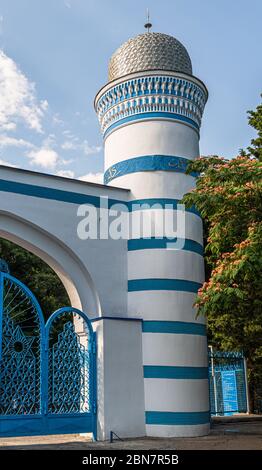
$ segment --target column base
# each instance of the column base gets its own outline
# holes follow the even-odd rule
[[[146,425],[146,435],[149,437],[189,437],[198,437],[203,436],[209,434],[210,430],[210,425],[208,422],[207,424],[193,425]]]

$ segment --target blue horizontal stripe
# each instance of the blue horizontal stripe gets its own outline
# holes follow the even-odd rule
[[[51,200],[55,200],[69,203],[78,204],[91,204],[96,207],[100,207],[100,201],[106,198],[78,193],[69,191],[34,185],[10,181],[0,179],[0,191],[19,194],[41,198]],[[108,199],[108,208],[115,204],[123,204],[128,208],[128,202],[112,199]]]
[[[178,203],[179,204],[181,204],[181,200],[176,199],[164,198],[151,198],[147,199],[142,199],[130,201],[128,203],[129,208],[130,212],[136,211],[137,210],[141,210],[141,205],[143,205],[144,206],[142,210],[150,209],[154,206],[157,205],[164,209],[167,208],[164,206],[172,206],[173,210],[177,210]],[[185,208],[186,212],[191,212],[199,216],[201,216],[195,207],[190,207],[192,208]]]
[[[143,333],[161,333],[180,334],[201,335],[206,336],[206,325],[204,324],[190,322],[170,321],[143,321],[142,328]]]
[[[166,118],[166,119],[184,122],[191,125],[192,126],[198,131],[199,131],[199,125],[193,120],[185,116],[179,115],[179,114],[164,112],[150,112],[146,113],[136,114],[119,120],[108,127],[104,133],[104,138],[106,137],[108,133],[109,133],[117,127],[131,122],[136,121],[143,119],[147,120],[156,119]]]
[[[183,250],[193,252],[198,254],[203,255],[203,246],[195,241],[188,239],[185,240],[177,238],[169,239],[164,237],[162,238],[151,238],[133,239],[128,241],[128,250],[130,251],[150,249],[165,249],[167,248],[172,249],[172,244],[174,245],[173,247],[175,250],[175,243],[178,241],[181,247],[177,250]],[[184,247],[182,244],[184,241]]]
[[[210,411],[198,412],[172,412],[150,411],[146,411],[146,424],[159,425],[191,425],[208,424],[210,421]]]
[[[144,378],[149,378],[172,379],[208,379],[208,367],[193,367],[171,366],[157,366],[145,365],[144,368]]]
[[[128,291],[131,292],[136,291],[159,290],[173,290],[178,291],[193,292],[197,293],[198,289],[203,285],[197,282],[185,280],[175,279],[136,279],[134,280],[128,280]]]
[[[76,204],[91,204],[96,207],[100,207],[100,197],[83,194],[75,192],[68,191],[35,185],[11,181],[0,179],[0,191],[18,194],[52,200]],[[177,204],[181,201],[172,199],[164,199],[161,198],[157,199],[146,199],[131,201],[125,201],[113,199],[108,199],[108,206],[109,208],[116,204],[123,204],[131,212],[134,210],[139,210],[139,205],[145,204],[149,207],[144,206],[143,210],[151,207],[156,204],[160,205],[164,208],[165,204],[173,205],[174,211],[177,207]],[[186,209],[186,211],[194,213],[199,216],[198,211],[194,208]],[[102,197],[101,199],[106,199]]]
[[[91,204],[96,207],[100,207],[100,197],[83,194],[79,193],[35,185],[11,181],[0,179],[0,191],[47,199],[77,204]],[[115,204],[122,204],[127,207],[130,212],[139,209],[138,205],[143,204],[147,204],[149,207],[155,204],[160,204],[163,208],[165,204],[173,205],[175,210],[180,200],[166,199],[146,199],[131,201],[130,202],[112,199],[108,199],[108,204],[109,208]],[[192,208],[186,210],[192,212],[199,214],[196,209]],[[145,210],[148,207],[144,207]]]
[[[166,171],[184,173],[186,172],[187,167],[191,160],[183,157],[178,156],[158,155],[142,155],[115,163],[115,164],[108,168],[104,175],[104,183],[106,184],[114,179],[124,175],[138,172],[153,171]],[[198,173],[192,171],[191,176],[198,176]]]

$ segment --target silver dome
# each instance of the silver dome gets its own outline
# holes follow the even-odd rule
[[[192,75],[192,66],[190,57],[185,47],[175,38],[166,34],[151,32],[147,32],[130,39],[117,49],[111,58],[109,63],[108,78],[111,81],[130,73],[149,70],[161,70],[181,72]]]

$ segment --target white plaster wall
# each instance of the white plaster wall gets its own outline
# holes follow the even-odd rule
[[[202,256],[193,252],[184,250],[160,249],[146,249],[144,250],[129,251],[128,256],[128,279],[150,279],[154,278],[167,279],[184,279],[200,283],[204,283],[204,262]]]
[[[195,300],[195,294],[190,292],[168,291],[160,291],[146,291],[128,292],[129,314],[132,316],[142,318],[145,320],[155,320],[170,321],[193,322],[204,324],[206,319],[200,316],[196,318],[197,310],[193,305]]]
[[[144,171],[120,176],[109,182],[110,187],[113,186],[117,186],[123,188],[130,188],[130,200],[152,198],[168,198],[181,200],[184,195],[195,187],[195,178],[191,176],[180,173],[164,171]]]
[[[190,159],[199,155],[199,137],[197,131],[188,125],[177,122],[158,119],[160,120],[153,120],[141,121],[137,123],[132,123],[119,128],[113,131],[105,140],[105,169],[117,162],[138,156],[153,155],[166,155],[186,157]]]
[[[209,407],[208,380],[202,379],[201,380],[195,379],[151,379],[147,378],[145,381],[145,396],[148,410],[161,411],[179,412],[182,410],[185,412],[196,412],[207,411]],[[195,399],[196,395],[198,398],[197,402]],[[162,400],[158,400],[160,396]]]
[[[140,321],[124,320],[111,320],[105,319],[92,323],[97,334],[98,348],[98,360],[97,364],[98,372],[98,438],[101,440],[107,440],[110,436],[110,431],[113,431],[121,437],[136,437],[145,435],[145,421],[144,386],[142,360],[142,330]]]
[[[144,365],[177,366],[207,367],[207,340],[205,336],[199,335],[164,333],[143,333],[143,355]],[[199,400],[196,396],[196,402]]]
[[[149,236],[161,237],[165,236],[169,238],[176,237],[189,239],[197,242],[203,246],[203,228],[202,219],[197,215],[191,212],[169,209],[143,209],[141,205],[142,210],[136,210],[130,213],[130,222],[131,238],[134,239],[142,238],[143,229],[147,231],[149,226],[153,232]]]

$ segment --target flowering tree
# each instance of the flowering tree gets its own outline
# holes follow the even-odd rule
[[[242,151],[242,155],[230,160],[216,156],[199,158],[188,165],[188,172],[195,171],[199,172],[201,176],[197,179],[196,188],[185,196],[183,202],[188,206],[195,205],[203,218],[206,235],[205,258],[207,269],[207,280],[198,292],[196,303],[198,314],[207,315],[208,332],[212,345],[224,350],[242,350],[247,360],[249,375],[251,409],[254,403],[254,390],[257,386],[258,381],[262,379],[262,219],[262,177],[261,140],[253,140],[248,154]],[[250,113],[249,121],[253,118],[262,127],[262,105],[254,112]]]

